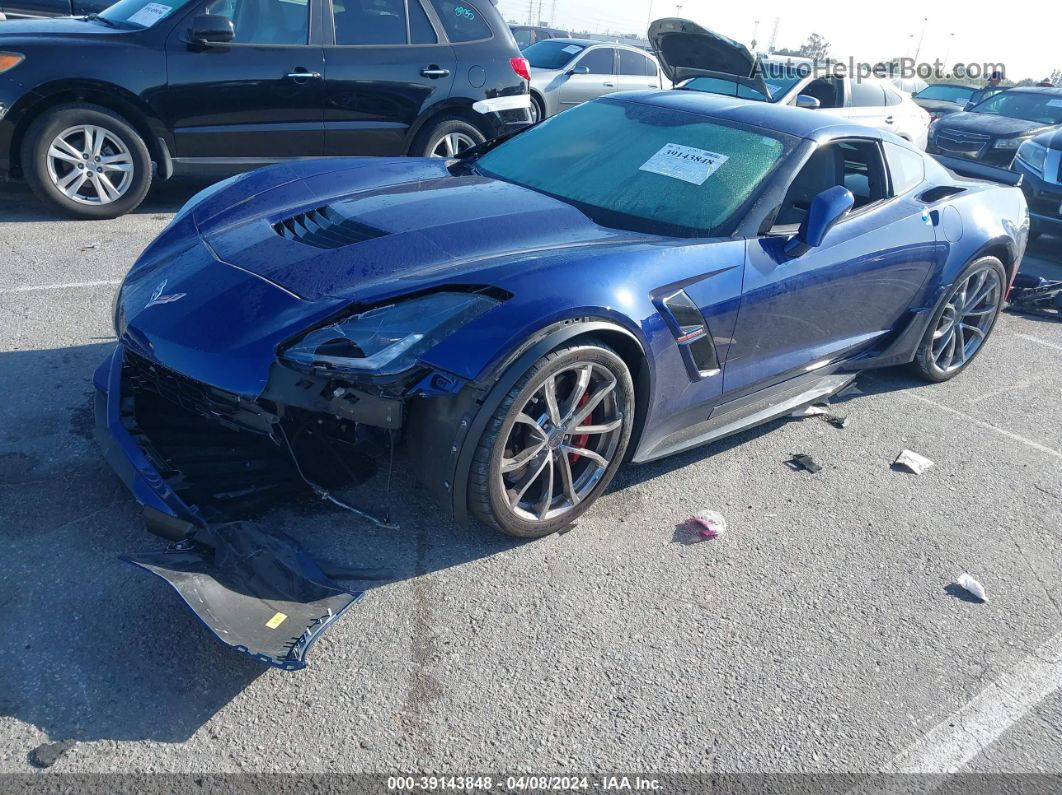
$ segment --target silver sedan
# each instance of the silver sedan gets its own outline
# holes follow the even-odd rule
[[[537,121],[584,102],[617,91],[648,89],[658,89],[663,85],[658,61],[646,51],[632,46],[583,39],[557,38],[537,42],[523,51],[522,55],[529,61],[531,68],[530,92],[532,100],[532,120]]]

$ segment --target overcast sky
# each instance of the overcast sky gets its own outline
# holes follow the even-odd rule
[[[948,62],[1003,62],[1009,78],[1017,80],[1028,77],[1039,80],[1062,65],[1062,46],[1058,43],[1062,25],[1062,0],[1019,0],[1009,3],[989,3],[984,0],[937,0],[920,3],[798,3],[793,0],[760,0],[754,3],[734,3],[732,8],[702,0],[685,0],[680,15],[706,27],[747,43],[752,39],[756,20],[760,21],[757,39],[765,50],[776,17],[780,19],[776,46],[796,48],[812,31],[823,35],[831,44],[831,56],[871,63],[897,56],[913,56],[923,27],[923,17],[928,16],[919,61],[943,60],[951,42]],[[675,3],[662,0],[541,0],[542,18],[562,27],[615,33],[636,32],[644,35],[649,19],[676,15]],[[507,20],[525,23],[528,17],[528,0],[499,0],[498,5]]]

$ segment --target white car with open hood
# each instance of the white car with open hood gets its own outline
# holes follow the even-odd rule
[[[848,120],[891,132],[925,149],[930,116],[910,98],[888,82],[874,77],[838,76],[831,68],[819,66],[805,59],[763,58],[754,54],[743,44],[681,18],[666,18],[651,22],[648,35],[665,76],[677,87],[754,100],[821,110]]]

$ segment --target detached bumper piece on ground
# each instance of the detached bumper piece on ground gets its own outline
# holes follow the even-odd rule
[[[1015,279],[1008,298],[1008,310],[1021,314],[1047,317],[1057,320],[1062,320],[1062,281],[1051,281],[1038,277],[1020,274]]]
[[[129,555],[125,559],[165,579],[212,632],[226,644],[261,661],[286,670],[304,669],[308,650],[333,621],[362,596],[361,592],[350,592],[332,581],[302,547],[282,533],[242,522],[198,529],[188,538],[163,551]]]

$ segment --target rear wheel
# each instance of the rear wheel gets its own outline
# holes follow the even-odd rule
[[[440,120],[419,133],[413,147],[412,155],[439,158],[451,158],[485,141],[485,136],[473,125],[461,119],[451,117]]]
[[[545,108],[543,100],[536,94],[531,94],[531,120],[533,124],[543,120],[546,116]]]
[[[913,365],[918,373],[928,380],[938,382],[949,380],[966,368],[980,351],[995,325],[1004,300],[1006,279],[1006,273],[1000,261],[993,257],[984,257],[970,264],[953,283],[941,300],[916,355]]]
[[[66,105],[49,110],[36,119],[26,133],[22,150],[22,162],[25,179],[37,196],[57,210],[72,217],[88,219],[114,218],[135,209],[144,199],[151,184],[151,158],[146,146],[136,131],[120,117],[105,108],[88,105]]]
[[[605,489],[621,463],[631,435],[634,413],[634,390],[630,372],[620,356],[601,343],[588,343],[557,349],[536,362],[505,397],[485,429],[473,459],[469,491],[470,509],[479,519],[509,535],[527,538],[542,537],[565,527],[586,511]]]

